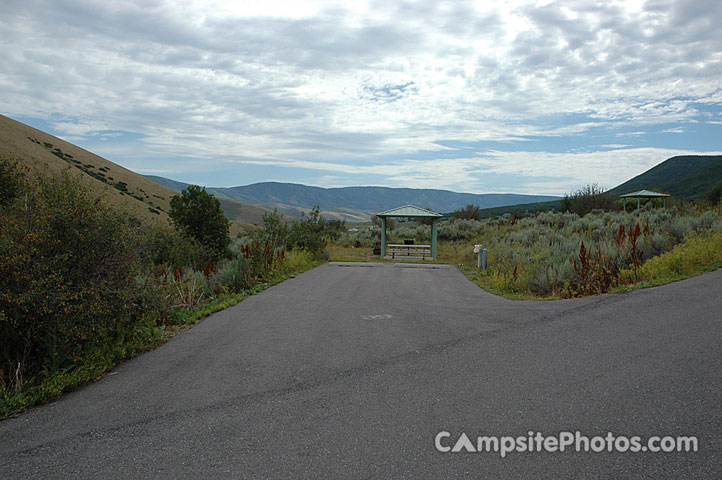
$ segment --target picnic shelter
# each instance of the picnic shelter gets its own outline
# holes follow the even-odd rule
[[[395,258],[395,254],[400,253],[406,248],[408,255],[411,250],[416,254],[421,253],[425,260],[427,249],[432,259],[436,260],[437,240],[437,225],[438,219],[443,217],[442,214],[426,209],[410,205],[407,205],[375,214],[381,219],[381,259],[385,258],[387,254],[387,249],[392,254],[392,258]],[[402,218],[432,218],[431,235],[431,241],[430,245],[399,245],[387,244],[386,225],[387,218],[391,217]]]
[[[637,198],[637,209],[639,209],[641,205],[641,198],[647,198],[651,199],[654,198],[663,198],[663,206],[667,207],[666,206],[666,198],[671,195],[656,192],[648,190],[642,190],[630,193],[622,195],[620,195],[620,198],[624,198],[626,209],[627,198]]]

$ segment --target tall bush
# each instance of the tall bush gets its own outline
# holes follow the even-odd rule
[[[131,228],[126,218],[103,204],[101,199],[89,193],[77,178],[65,173],[55,178],[38,177],[31,182],[23,181],[22,187],[23,201],[14,203],[0,211],[0,342],[3,348],[0,359],[0,384],[17,390],[45,366],[72,364],[88,346],[114,335],[124,322],[132,321],[134,273],[136,269],[135,255],[130,243]]]
[[[196,239],[205,247],[214,254],[217,259],[225,256],[227,248],[230,242],[229,231],[230,222],[226,219],[221,209],[220,202],[203,188],[196,185],[190,185],[179,194],[172,197],[170,201],[170,210],[169,215],[175,226],[184,233]]]
[[[300,220],[294,221],[290,228],[288,239],[288,247],[292,249],[298,248],[307,250],[311,252],[317,257],[321,257],[329,240],[338,238],[338,232],[334,230],[329,230],[325,220],[320,214],[320,210],[319,206],[315,206],[307,216],[303,214]]]
[[[482,210],[478,205],[469,204],[464,207],[460,209],[453,212],[452,218],[456,219],[475,220],[481,220],[482,216]]]
[[[565,195],[561,202],[560,209],[563,212],[567,211],[573,213],[583,216],[592,211],[598,209],[606,211],[614,210],[618,209],[617,201],[614,196],[606,191],[597,184],[593,183],[585,186],[568,195]]]

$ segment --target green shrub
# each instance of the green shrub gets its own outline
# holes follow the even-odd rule
[[[438,240],[447,240],[452,241],[467,240],[473,237],[475,233],[479,231],[483,224],[481,221],[470,219],[456,219],[449,222],[441,222],[438,227],[437,236]],[[430,233],[426,233],[427,242],[430,235]]]
[[[335,234],[327,230],[324,218],[320,216],[320,211],[319,206],[315,206],[307,217],[303,213],[301,219],[293,222],[288,235],[288,242],[287,246],[291,249],[299,248],[312,252],[315,256],[320,258],[328,242]]]
[[[305,250],[295,249],[286,254],[282,267],[284,274],[292,274],[298,272],[302,272],[314,267],[318,264],[313,254]]]
[[[169,215],[174,224],[181,232],[195,239],[213,254],[214,259],[223,258],[227,252],[227,248],[230,242],[229,231],[229,222],[225,217],[220,206],[220,202],[203,188],[195,185],[191,185],[171,198]]]
[[[166,229],[155,229],[145,235],[142,241],[152,263],[159,266],[166,265],[174,270],[189,267],[200,270],[216,261],[216,254],[201,243],[196,238]]]
[[[12,160],[1,156],[0,161],[0,208],[10,204],[14,199],[20,195],[23,185],[23,177],[19,169],[17,161]]]
[[[282,247],[288,250],[299,249],[309,251],[317,258],[322,258],[324,250],[329,241],[334,241],[344,234],[345,228],[344,222],[335,220],[327,221],[321,216],[319,206],[315,206],[308,215],[302,214],[301,218],[293,221],[290,225],[284,222],[282,218],[276,211],[272,213],[264,214],[263,219],[264,224],[263,228],[256,230],[250,237],[262,245],[269,244],[270,249],[278,249]]]
[[[252,283],[251,264],[249,259],[244,256],[237,257],[226,261],[221,264],[218,271],[218,278],[220,283],[231,291],[237,293],[249,287]]]
[[[13,204],[0,212],[0,314],[0,343],[3,347],[0,362],[1,372],[15,372],[0,381],[13,390],[19,390],[46,365],[57,367],[72,364],[101,339],[114,335],[119,325],[134,318],[133,290],[135,273],[138,267],[130,240],[131,229],[127,218],[111,209],[85,190],[79,180],[67,173],[55,178],[38,177],[31,182],[24,182],[25,201]]]
[[[337,243],[347,247],[352,246],[356,248],[362,248],[360,247],[369,248],[380,247],[381,236],[379,227],[375,226],[370,226],[372,227],[361,228],[354,232],[347,231],[341,235],[340,239]]]

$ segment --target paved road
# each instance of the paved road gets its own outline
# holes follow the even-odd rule
[[[117,368],[110,376],[67,395],[55,403],[0,423],[0,478],[707,478],[722,478],[722,270],[671,285],[619,295],[554,302],[513,302],[487,294],[466,280],[454,267],[377,264],[327,264],[283,283],[207,319],[161,347]],[[512,453],[503,459],[492,453],[440,453],[434,447],[435,434],[446,430],[452,435],[442,443],[452,445],[463,431],[475,442],[478,435],[526,435],[530,431],[548,434],[578,430],[584,435],[697,435],[698,453]]]

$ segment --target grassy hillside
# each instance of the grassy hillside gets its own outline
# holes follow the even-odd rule
[[[659,191],[670,194],[682,201],[693,201],[700,198],[713,187],[722,181],[722,156],[677,156],[670,158],[649,170],[612,189],[611,192],[617,195],[634,192],[644,189]]]
[[[610,190],[616,196],[645,189],[667,193],[682,201],[689,202],[700,199],[711,189],[722,182],[722,156],[678,156],[670,158],[649,170],[629,180]],[[542,211],[558,211],[560,201],[550,201],[515,205],[484,209],[483,214],[485,218],[509,213],[522,212],[536,213]]]
[[[129,213],[143,222],[164,226],[169,224],[170,199],[176,192],[130,170],[63,140],[4,116],[0,115],[0,155],[17,159],[32,170],[55,174],[65,170],[78,174],[87,188],[103,196],[111,205]],[[234,222],[231,229],[234,234],[251,225],[261,223],[264,209],[225,198],[221,203],[228,218]]]
[[[270,212],[270,210],[243,202],[221,197],[217,199],[220,201],[222,211],[226,217],[234,222],[247,228],[250,225],[256,226],[263,224],[263,215]]]
[[[168,225],[169,201],[174,192],[133,172],[70,143],[11,119],[0,115],[0,155],[16,159],[31,169],[57,175],[65,169],[80,175],[84,184],[92,191],[103,194],[110,204],[131,214],[142,221],[162,225]]]

